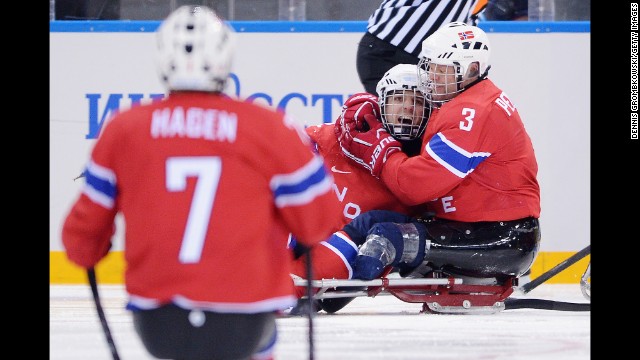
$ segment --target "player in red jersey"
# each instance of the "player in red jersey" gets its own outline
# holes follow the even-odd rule
[[[379,180],[374,178],[366,171],[343,155],[335,134],[335,123],[307,127],[306,131],[313,142],[318,153],[323,156],[335,179],[334,189],[343,207],[342,211],[344,228],[336,228],[336,232],[328,239],[312,249],[313,273],[314,279],[330,278],[341,279],[351,279],[353,274],[351,263],[355,260],[360,242],[354,242],[350,237],[351,228],[348,223],[362,213],[375,209],[386,209],[410,215],[419,215],[424,210],[424,206],[408,206],[401,203]],[[401,64],[394,67],[386,73],[377,86],[378,97],[368,93],[353,94],[344,104],[341,117],[369,118],[377,123],[380,117],[385,127],[401,143],[402,149],[409,157],[419,153],[421,142],[420,136],[424,131],[429,117],[430,107],[425,103],[424,96],[418,89],[416,65]],[[306,258],[299,253],[294,265],[292,274],[301,278],[306,278]],[[323,309],[333,312],[337,310],[336,303],[341,303],[341,307],[347,303],[339,298],[319,302]],[[297,287],[298,297],[305,295],[305,287]],[[327,306],[332,302],[331,309]]]
[[[539,219],[540,213],[540,191],[537,179],[537,163],[532,143],[515,106],[508,96],[487,77],[491,47],[487,36],[480,28],[462,23],[451,23],[441,28],[423,42],[418,71],[422,89],[433,108],[423,139],[423,147],[419,156],[409,157],[398,149],[400,144],[379,125],[370,121],[371,130],[362,132],[363,124],[354,119],[343,119],[338,136],[344,153],[368,169],[374,177],[379,177],[389,190],[407,205],[426,204],[435,215],[421,222],[391,212],[389,221],[370,226],[367,222],[368,214],[363,214],[353,222],[360,231],[361,240],[366,237],[355,263],[354,278],[369,279],[377,277],[387,265],[398,266],[407,273],[419,265],[463,276],[502,279],[523,274],[529,269],[538,252],[540,239]],[[378,212],[374,212],[376,219],[384,217]]]
[[[161,79],[169,92],[164,100],[131,108],[116,115],[105,125],[93,149],[85,171],[86,184],[63,223],[62,238],[68,258],[82,268],[93,268],[110,250],[116,214],[121,213],[126,223],[124,256],[126,261],[125,283],[136,331],[150,355],[165,359],[227,359],[272,358],[277,332],[275,320],[278,312],[296,304],[296,297],[290,274],[290,252],[286,247],[287,234],[292,232],[303,245],[311,246],[327,238],[341,223],[341,209],[333,191],[333,179],[321,157],[311,151],[311,145],[303,129],[281,113],[222,95],[230,71],[235,41],[234,31],[206,6],[182,6],[170,14],[157,30],[158,64]],[[274,239],[283,239],[279,246]]]

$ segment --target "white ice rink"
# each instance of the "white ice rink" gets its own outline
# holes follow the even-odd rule
[[[506,310],[496,314],[470,315],[420,314],[421,304],[404,302],[390,295],[380,295],[374,298],[360,297],[335,314],[320,313],[314,317],[314,360],[356,360],[360,359],[411,360],[423,359],[434,360],[581,360],[590,359],[591,313],[526,309]],[[112,360],[95,308],[89,286],[50,285],[50,360]],[[133,328],[129,312],[124,309],[126,298],[123,286],[101,285],[99,289],[102,303],[121,360],[139,360],[154,359],[146,353]],[[308,321],[307,317],[278,318],[279,339],[276,350],[276,360],[309,360]],[[588,302],[581,293],[579,285],[556,285],[544,284],[521,297],[583,303]]]

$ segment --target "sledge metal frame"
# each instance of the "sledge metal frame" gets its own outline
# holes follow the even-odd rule
[[[590,281],[591,283],[590,274],[590,261],[587,267],[580,280],[580,285],[581,291],[583,295],[587,300],[591,300],[591,294]]]
[[[471,314],[476,313],[494,313],[509,309],[520,309],[524,308],[565,311],[590,311],[590,303],[574,303],[549,300],[508,298],[517,290],[519,294],[524,295],[583,258],[590,254],[590,244],[586,247],[530,282],[519,287],[517,277],[509,277],[500,286],[491,281],[487,284],[479,284],[490,279],[468,279],[477,284],[464,284],[462,279],[446,275],[438,271],[432,272],[429,278],[387,278],[393,268],[387,267],[380,278],[371,280],[348,280],[330,279],[312,280],[310,285],[305,279],[293,278],[295,286],[308,286],[317,289],[313,298],[319,300],[323,299],[364,296],[373,297],[383,294],[390,294],[403,301],[423,304],[421,313]],[[590,301],[590,261],[580,280],[581,291],[585,298]]]
[[[311,280],[311,286],[318,290],[312,298],[317,300],[333,298],[366,296],[373,297],[380,295],[389,294],[403,301],[413,303],[423,303],[421,313],[446,313],[450,314],[495,313],[505,309],[504,300],[512,294],[517,283],[516,277],[510,278],[501,285],[480,285],[464,284],[463,279],[451,277],[441,278],[388,278],[386,273],[381,278],[370,280],[347,280],[331,279]],[[293,280],[296,286],[307,286],[307,280],[298,278]],[[365,290],[348,290],[352,287],[357,288],[367,287]]]

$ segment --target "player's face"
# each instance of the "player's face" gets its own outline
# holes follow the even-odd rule
[[[430,91],[432,100],[437,101],[445,101],[454,98],[458,91],[458,87],[456,73],[454,66],[432,64],[429,65],[427,73],[428,73],[430,84]]]
[[[423,118],[425,111],[425,99],[421,92],[417,90],[398,90],[392,94],[388,94],[385,103],[385,118],[388,123],[394,125],[419,125]]]

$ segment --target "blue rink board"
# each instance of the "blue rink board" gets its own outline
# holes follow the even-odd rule
[[[230,21],[229,23],[237,32],[272,33],[294,32],[299,33],[365,33],[367,25],[367,21]],[[50,22],[50,32],[155,32],[161,21],[142,20],[138,21],[124,20],[59,20]],[[581,33],[590,32],[590,21],[565,21],[543,22],[515,21],[482,21],[477,25],[487,32],[502,33]]]

